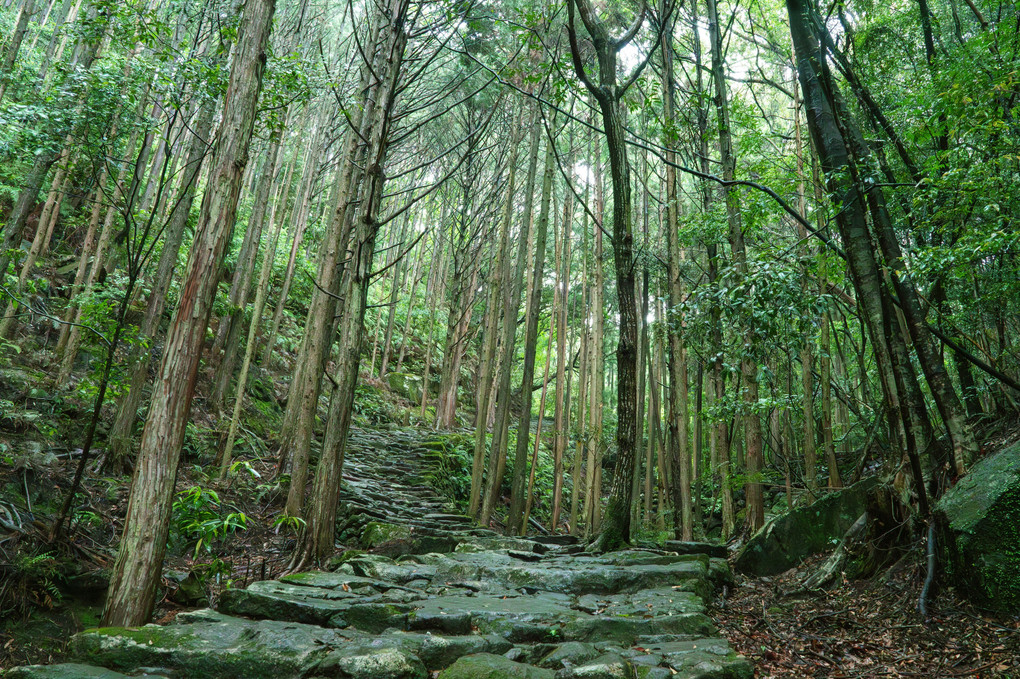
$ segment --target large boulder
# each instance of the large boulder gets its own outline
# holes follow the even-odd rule
[[[842,536],[866,510],[868,497],[878,484],[876,478],[869,478],[843,489],[828,493],[809,505],[801,506],[771,520],[747,542],[735,560],[735,568],[744,573],[759,576],[778,574],[798,565],[806,557],[835,548]]]
[[[953,585],[981,606],[1008,614],[1020,613],[1020,443],[976,463],[968,475],[943,495],[936,507],[935,517],[939,532],[939,544],[948,583]]]
[[[401,372],[391,372],[386,375],[387,383],[391,391],[401,397],[416,403],[421,401],[423,388],[422,377]]]

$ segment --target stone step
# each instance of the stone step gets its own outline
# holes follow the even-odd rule
[[[87,630],[71,639],[69,664],[15,668],[2,676],[18,679],[228,678],[459,679],[501,678],[558,679],[637,677],[644,679],[753,679],[751,664],[734,653],[704,611],[715,589],[733,582],[723,546],[669,541],[665,550],[637,549],[601,555],[588,554],[575,536],[508,537],[478,525],[424,483],[436,434],[398,430],[384,435],[352,429],[338,521],[338,538],[346,545],[371,551],[350,556],[333,572],[298,573],[222,592],[215,610],[183,611],[170,625]]]
[[[751,666],[732,651],[705,613],[713,560],[706,555],[688,556],[635,550],[597,556],[535,555],[540,561],[522,561],[505,549],[391,559],[373,553],[351,558],[333,572],[300,573],[222,593],[217,609],[182,613],[168,626],[149,625],[136,629],[105,628],[81,633],[71,640],[71,658],[89,665],[20,668],[8,676],[30,678],[88,677],[115,679],[125,676],[227,678],[342,677],[348,679],[425,679],[437,672],[447,679],[494,676],[570,679],[618,676],[751,679]]]

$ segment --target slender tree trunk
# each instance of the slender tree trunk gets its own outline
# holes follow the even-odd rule
[[[14,73],[14,68],[22,43],[27,32],[29,19],[36,12],[34,0],[23,0],[16,19],[14,31],[5,51],[2,62],[0,62],[0,100],[1,102]]]
[[[757,365],[752,353],[755,348],[756,337],[751,314],[749,309],[744,315],[745,319],[743,356],[741,360],[743,415],[746,451],[746,471],[749,481],[745,484],[746,506],[746,525],[751,534],[764,526],[764,506],[761,478],[763,459],[761,424],[757,410],[758,401]],[[707,0],[714,89],[723,180],[728,181],[735,179],[735,163],[729,119],[729,108],[722,48],[722,37],[716,0]],[[736,273],[743,280],[747,275],[746,252],[737,190],[724,188],[729,235]]]
[[[517,329],[517,321],[523,285],[524,264],[527,259],[527,234],[532,217],[537,169],[540,133],[537,109],[532,109],[530,124],[530,140],[528,168],[524,186],[525,200],[517,249],[512,268],[512,277],[504,291],[502,327],[503,325],[502,352],[497,379],[496,408],[493,438],[487,467],[489,471],[480,518],[481,525],[488,525],[500,497],[506,462],[511,392],[510,388]]]
[[[812,502],[818,490],[817,463],[814,422],[814,392],[813,369],[814,357],[811,345],[811,331],[813,324],[806,316],[802,321],[802,345],[800,360],[801,366],[803,437],[805,472],[808,492],[807,501]],[[807,219],[805,178],[801,124],[801,105],[798,82],[794,81],[794,100],[795,148],[798,181],[797,186],[799,212],[803,218]],[[807,295],[809,288],[809,278],[808,265],[810,258],[807,227],[799,221],[797,225],[799,239],[802,274],[801,293]]]
[[[910,415],[912,397],[903,392],[916,380],[909,365],[902,336],[890,330],[888,294],[884,287],[868,229],[865,201],[854,182],[847,177],[850,159],[846,141],[838,125],[832,104],[834,92],[825,90],[819,75],[821,68],[818,58],[819,39],[815,34],[808,6],[804,0],[786,0],[792,38],[797,60],[797,69],[806,107],[808,125],[827,180],[829,190],[843,207],[836,216],[858,302],[873,345],[889,413],[891,428],[902,427],[905,447],[914,473],[915,489],[922,505],[927,509],[926,494],[917,455],[917,440],[925,441],[924,432],[919,430],[925,421]]]
[[[219,480],[225,479],[229,470],[248,377],[257,342],[256,338],[269,290],[273,263],[278,245],[283,220],[276,222],[264,253],[256,290],[256,297],[252,308],[245,351],[238,379],[234,403],[225,446],[221,459]],[[270,219],[270,225],[274,220]]]
[[[691,541],[693,533],[689,439],[689,415],[687,361],[683,335],[684,321],[681,312],[684,296],[681,268],[682,255],[679,240],[679,202],[675,167],[677,138],[675,130],[670,126],[664,132],[666,150],[666,235],[669,285],[667,290],[671,317],[667,322],[669,342],[670,396],[675,412],[669,422],[671,447],[670,455],[677,472],[673,489],[677,538]],[[662,42],[663,64],[663,97],[664,115],[670,120],[674,115],[675,86],[673,72],[672,38]]]
[[[197,190],[204,159],[209,149],[209,138],[214,120],[216,101],[210,98],[202,103],[194,125],[183,176],[164,235],[164,241],[155,273],[151,280],[151,291],[143,320],[139,330],[141,336],[151,340],[155,338],[162,317],[188,220]],[[132,438],[152,358],[152,352],[138,351],[130,365],[131,376],[129,390],[118,401],[116,418],[109,434],[111,450],[105,461],[111,471],[121,470],[130,453]]]
[[[600,144],[593,138],[594,155],[595,221],[593,225],[594,239],[594,256],[592,260],[592,278],[590,295],[591,337],[589,356],[588,420],[585,471],[585,536],[597,531],[601,517],[601,482],[604,382],[604,280],[603,247],[604,198]]]
[[[636,21],[621,40],[612,38],[589,0],[568,0],[568,31],[575,71],[598,103],[606,138],[613,192],[613,252],[620,319],[616,354],[617,366],[617,430],[616,434],[617,454],[605,519],[599,538],[599,549],[610,550],[629,542],[631,530],[632,480],[635,463],[637,428],[637,315],[635,292],[635,269],[630,173],[621,101],[625,89],[617,81],[617,53],[634,37],[644,20],[644,6]],[[598,84],[589,79],[585,72],[574,26],[575,8],[592,40],[599,66]]]
[[[179,301],[168,332],[166,346],[141,443],[121,541],[103,616],[104,626],[136,626],[146,623],[151,614],[156,590],[162,574],[176,473],[198,372],[199,361],[224,249],[234,224],[240,184],[253,131],[276,0],[249,0],[242,15],[220,130],[190,258]]]
[[[381,352],[379,378],[383,379],[387,372],[392,344],[393,333],[395,328],[396,310],[400,292],[402,288],[401,282],[406,276],[405,272],[407,267],[406,257],[411,256],[409,251],[405,256],[405,260],[399,261],[395,263],[390,283],[390,294],[387,309],[387,320]],[[397,244],[397,248],[403,248],[404,242],[407,238],[407,232],[410,221],[410,212],[403,221],[401,229],[401,236]]]
[[[341,487],[343,462],[364,338],[364,319],[367,305],[375,242],[380,226],[378,215],[383,196],[384,176],[393,111],[399,91],[398,86],[407,39],[406,23],[409,0],[390,0],[379,37],[384,58],[379,77],[368,96],[375,98],[376,104],[369,121],[370,131],[363,197],[358,207],[357,228],[354,238],[354,250],[348,276],[350,283],[340,330],[340,342],[334,391],[331,398],[329,420],[306,523],[301,532],[291,563],[292,569],[302,569],[317,563],[333,551],[336,514]]]
[[[538,324],[541,307],[541,301],[555,155],[551,140],[547,140],[541,195],[539,215],[535,230],[534,266],[531,281],[531,296],[529,300],[526,319],[525,350],[523,369],[521,414],[518,426],[511,490],[511,501],[507,524],[508,534],[520,534],[525,526],[523,517],[526,498],[525,480],[527,475],[527,456],[529,443],[534,375],[537,347]]]
[[[581,492],[582,480],[582,465],[587,437],[587,401],[589,389],[589,358],[591,339],[589,331],[591,315],[589,299],[590,291],[588,284],[588,267],[589,252],[586,221],[586,213],[582,213],[585,218],[581,226],[584,233],[582,255],[582,294],[581,313],[583,322],[580,332],[580,365],[578,379],[578,394],[576,415],[577,427],[577,437],[572,468],[572,483],[570,509],[570,534],[579,535],[580,507],[581,501],[584,496]],[[587,203],[587,187],[584,195]]]
[[[363,153],[361,130],[371,118],[375,105],[373,100],[366,98],[362,107],[353,107],[351,127],[346,136],[340,158],[335,187],[336,205],[320,247],[316,282],[309,305],[301,347],[295,362],[280,434],[279,472],[289,463],[307,478],[307,464],[319,401],[321,381],[330,347],[343,275],[342,258],[347,252],[362,175]],[[286,508],[288,516],[300,516],[305,488],[300,477],[296,487],[293,473]],[[368,91],[373,69],[367,59],[361,66],[359,92]],[[373,15],[370,20],[366,44],[376,46],[381,25]],[[379,58],[373,54],[369,59]]]
[[[556,286],[554,298],[556,312],[556,350],[557,362],[555,403],[554,410],[553,483],[553,501],[549,529],[555,532],[559,524],[562,507],[564,460],[568,439],[566,399],[568,391],[566,375],[568,358],[567,347],[570,261],[572,233],[573,207],[573,192],[568,190],[565,198],[562,225],[562,231],[556,239]],[[572,166],[572,152],[568,157],[568,166]],[[571,148],[573,138],[571,133]]]
[[[534,500],[534,488],[541,442],[541,436],[543,427],[550,368],[552,361],[552,344],[553,330],[555,322],[551,315],[544,370],[543,383],[540,396],[535,438],[530,466],[526,496],[526,502],[520,534],[525,536],[530,518]]]
[[[242,332],[244,310],[247,304],[251,281],[265,223],[270,194],[283,161],[282,142],[286,127],[273,133],[273,138],[263,155],[264,161],[254,194],[252,208],[228,294],[229,313],[220,316],[216,338],[210,353],[217,366],[210,398],[211,405],[218,409],[222,407],[227,397]]]
[[[516,138],[512,143],[503,218],[500,227],[500,233],[490,283],[490,293],[488,298],[483,352],[480,361],[479,391],[476,412],[475,435],[472,466],[472,476],[469,505],[469,516],[478,517],[482,498],[482,485],[485,459],[487,422],[493,385],[493,365],[496,359],[499,317],[501,311],[500,300],[507,295],[513,266],[510,262],[509,230],[513,215],[516,178],[517,152],[520,140]]]

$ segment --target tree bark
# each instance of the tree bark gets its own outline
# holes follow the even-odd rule
[[[537,346],[538,324],[541,305],[545,257],[555,156],[552,140],[547,140],[545,162],[542,183],[539,215],[535,230],[534,262],[531,281],[531,290],[526,317],[525,350],[523,368],[521,413],[518,425],[511,490],[511,498],[507,526],[508,535],[520,534],[524,525],[523,511],[526,500],[526,481],[533,391],[530,387],[534,380]]]
[[[685,322],[681,310],[684,299],[683,281],[680,268],[682,256],[679,240],[679,202],[675,167],[677,136],[673,126],[664,126],[664,145],[666,149],[666,235],[667,245],[669,314],[666,319],[669,341],[670,397],[676,411],[669,421],[671,449],[670,453],[674,470],[678,471],[673,486],[673,498],[675,513],[675,530],[679,539],[691,540],[693,536],[690,453],[689,448],[689,417],[687,365],[683,334]],[[662,42],[663,73],[663,108],[665,117],[671,121],[675,114],[675,87],[673,71],[672,37]],[[672,35],[671,25],[667,34]]]
[[[166,347],[141,443],[121,541],[102,618],[105,626],[139,626],[149,619],[162,571],[177,469],[197,377],[200,356],[215,292],[223,252],[234,223],[239,190],[253,132],[276,0],[250,0],[244,8],[214,156],[181,295],[168,332]]]
[[[487,467],[489,471],[480,517],[481,525],[488,525],[500,497],[506,462],[511,393],[511,379],[517,329],[517,320],[523,287],[524,265],[527,259],[527,235],[532,216],[537,168],[540,133],[537,109],[533,109],[530,122],[530,140],[528,168],[524,186],[525,198],[517,249],[512,268],[512,277],[504,290],[502,328],[502,347],[497,382],[496,409],[493,438]]]
[[[200,107],[189,145],[184,175],[173,204],[173,210],[164,231],[164,241],[155,273],[151,280],[151,291],[143,320],[139,330],[141,336],[152,342],[156,336],[166,303],[166,297],[172,281],[185,231],[199,183],[204,160],[209,148],[209,138],[214,120],[216,99],[206,98]],[[109,435],[111,450],[105,461],[111,471],[121,469],[130,454],[132,438],[153,354],[151,350],[138,352],[131,363],[130,389],[118,401],[116,418]]]
[[[501,312],[500,301],[507,293],[513,268],[510,262],[509,229],[513,217],[517,164],[517,151],[520,139],[516,137],[511,144],[508,179],[503,218],[500,225],[500,233],[490,283],[490,292],[487,305],[483,350],[480,362],[479,390],[476,411],[475,433],[469,506],[469,516],[478,517],[482,498],[482,486],[486,446],[487,423],[493,384],[493,365],[496,359],[499,318]]]
[[[384,22],[379,38],[383,62],[371,93],[366,94],[375,99],[376,104],[369,121],[368,149],[365,168],[365,185],[362,200],[358,207],[357,230],[354,236],[354,249],[349,272],[350,292],[345,301],[345,312],[341,320],[339,355],[323,451],[317,471],[310,507],[291,562],[291,569],[300,570],[316,564],[333,551],[336,514],[341,487],[343,463],[364,338],[364,319],[367,305],[375,242],[380,227],[379,214],[385,180],[384,170],[389,146],[389,136],[407,40],[406,24],[409,0],[391,0],[380,20]]]

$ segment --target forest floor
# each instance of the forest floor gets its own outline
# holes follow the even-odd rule
[[[826,558],[824,554],[776,577],[742,578],[725,604],[712,615],[735,648],[754,663],[758,679],[822,677],[837,679],[860,679],[874,677],[924,677],[930,679],[965,677],[1020,679],[1020,619],[1006,620],[988,615],[958,597],[952,589],[941,591],[929,603],[929,620],[925,623],[916,607],[924,575],[919,559],[903,561],[899,566],[872,579],[843,582],[829,590],[805,591],[801,580]]]

